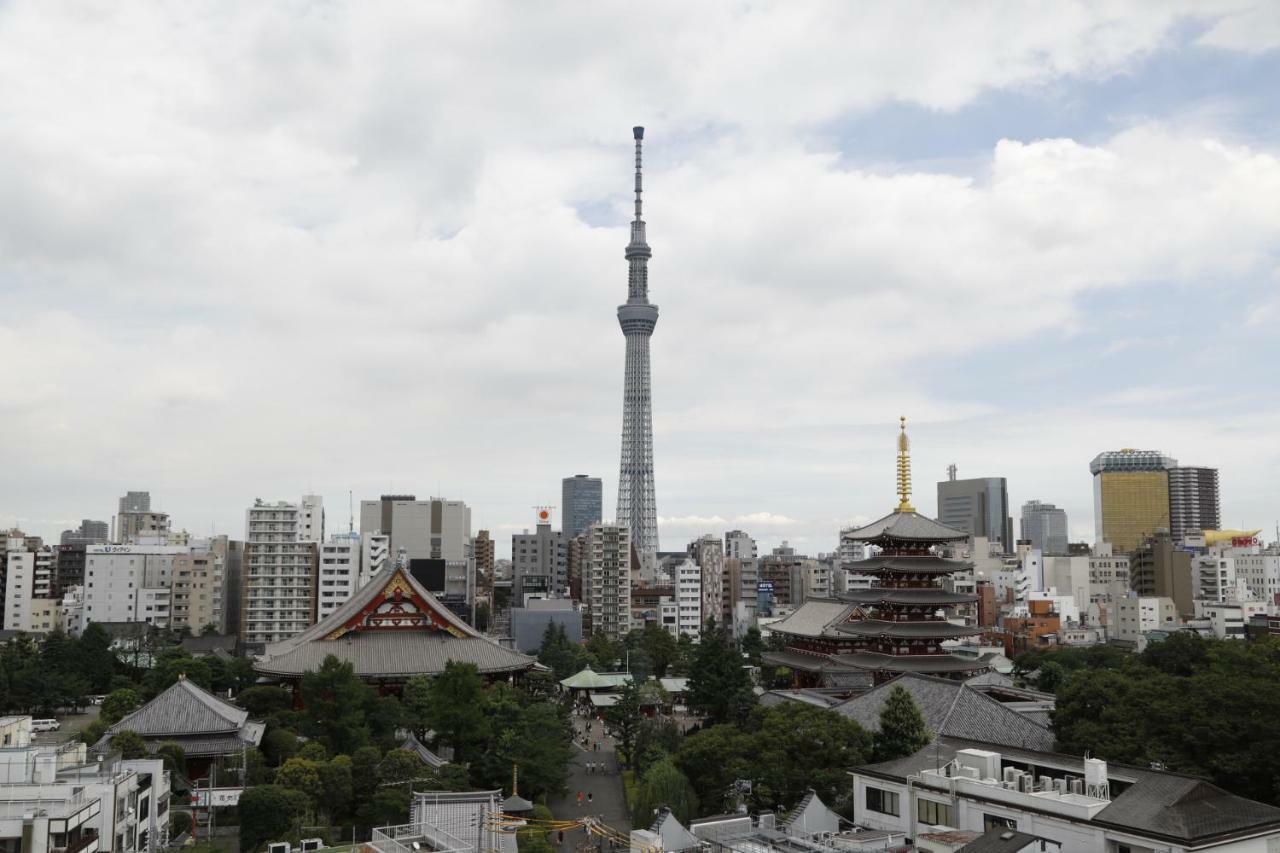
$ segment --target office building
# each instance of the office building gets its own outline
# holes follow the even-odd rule
[[[325,535],[325,518],[322,497],[317,495],[303,495],[300,502],[298,520],[300,541],[318,543],[324,541]]]
[[[569,584],[566,542],[562,531],[551,529],[549,510],[541,510],[533,533],[526,531],[512,536],[513,602],[514,606],[522,606],[531,598],[548,598],[563,597],[568,594]]]
[[[1170,527],[1172,538],[1177,542],[1182,542],[1187,535],[1206,530],[1221,530],[1218,469],[1201,467],[1171,467],[1168,471]]]
[[[185,628],[198,635],[211,625],[214,633],[220,634],[226,631],[225,604],[226,587],[225,568],[225,557],[214,550],[212,542],[200,542],[172,559],[171,571],[170,619],[172,628]]]
[[[149,491],[129,491],[118,500],[118,513],[131,512],[149,512],[151,509],[151,497]]]
[[[659,548],[653,454],[650,354],[650,342],[658,317],[658,307],[648,301],[647,263],[652,254],[646,238],[646,226],[642,216],[642,153],[643,127],[634,127],[633,132],[635,143],[635,205],[630,240],[624,253],[629,265],[628,300],[617,309],[618,320],[625,337],[624,406],[616,520],[629,528],[630,541],[638,556],[643,577],[652,578]]]
[[[83,597],[83,622],[144,622],[160,628],[171,627],[172,601],[175,561],[183,565],[181,558],[190,556],[190,547],[153,544],[91,546],[87,548]],[[202,626],[183,621],[194,630]]]
[[[163,512],[146,510],[147,511],[122,511],[116,517],[116,529],[114,541],[121,544],[136,544],[146,542],[166,541],[171,533],[171,523],[169,515]]]
[[[86,560],[86,544],[63,544],[58,547],[57,552],[54,579],[55,595],[59,597],[72,587],[83,585]]]
[[[494,581],[495,543],[487,529],[478,531],[473,541],[473,550],[476,568],[478,586],[482,587],[486,595],[491,594]]]
[[[1170,531],[1169,496],[1169,469],[1177,466],[1176,460],[1157,451],[1123,450],[1099,453],[1090,463],[1093,485],[1095,528],[1095,542],[1109,542],[1117,552],[1130,552],[1141,546],[1146,539],[1160,532]]]
[[[755,627],[758,604],[759,557],[725,557],[726,625],[730,627],[734,636],[741,638],[750,628]]]
[[[593,524],[602,520],[602,479],[582,474],[562,479],[562,531],[568,540],[585,531]]]
[[[1029,542],[1032,547],[1049,556],[1066,555],[1068,551],[1067,517],[1064,510],[1053,505],[1036,500],[1030,500],[1022,505],[1020,532],[1020,539]]]
[[[1012,553],[1015,545],[1009,507],[1006,478],[997,477],[958,479],[956,466],[948,466],[948,479],[937,483],[938,522],[946,527],[964,532],[972,536],[982,536],[994,543],[999,541],[1003,553]]]
[[[333,534],[319,547],[317,593],[317,619],[324,619],[345,602],[369,580],[369,573],[364,562],[364,550],[360,534],[356,533]]]
[[[259,500],[246,512],[246,534],[242,574],[241,640],[247,645],[257,647],[289,639],[314,623],[316,618],[317,542],[303,540],[302,507],[300,503],[277,502],[270,503]]]
[[[619,640],[631,630],[631,554],[630,529],[628,525],[599,522],[593,525],[587,530],[584,556],[583,581],[591,634],[603,634],[611,639]]]
[[[1139,595],[1145,597],[1166,597],[1172,599],[1179,614],[1186,618],[1194,613],[1193,601],[1195,589],[1190,553],[1178,547],[1166,531],[1148,539],[1131,553],[1129,567],[1131,588]]]
[[[436,498],[420,501],[413,495],[383,495],[378,501],[362,501],[360,508],[360,534],[382,533],[389,537],[390,552],[394,560],[402,549],[409,559],[440,559],[450,562],[465,562],[471,559],[471,510],[463,501]]]
[[[685,634],[695,639],[699,637],[703,622],[702,579],[702,569],[694,559],[686,557],[673,566],[674,581],[673,592],[674,622],[669,624],[664,621],[663,626],[678,639],[680,635]]]
[[[65,530],[60,534],[60,545],[87,545],[102,544],[108,542],[110,538],[110,527],[107,522],[84,519],[78,528],[71,530]]]

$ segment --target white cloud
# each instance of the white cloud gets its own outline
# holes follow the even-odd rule
[[[0,516],[107,515],[115,493],[148,486],[182,524],[237,529],[252,496],[288,497],[309,488],[368,496],[388,490],[463,496],[476,508],[477,527],[558,501],[559,477],[577,471],[614,472],[623,348],[612,314],[626,284],[622,258],[632,122],[650,123],[648,187],[653,296],[663,312],[653,341],[659,499],[665,528],[717,533],[732,526],[835,546],[830,516],[875,515],[893,495],[884,425],[905,412],[927,429],[973,429],[1004,416],[997,393],[965,400],[931,385],[932,368],[985,350],[997,341],[1066,338],[1089,324],[1082,298],[1157,281],[1184,286],[1275,269],[1280,169],[1274,151],[1152,121],[1100,139],[1003,139],[974,174],[852,166],[827,138],[828,124],[895,100],[955,111],[985,93],[1121,74],[1169,43],[1179,23],[1216,20],[1204,4],[1115,7],[826,6],[645,4],[617,7],[323,5],[100,6],[92,15],[15,2],[0,12],[0,253],[0,361],[11,381],[0,461],[7,473]],[[584,208],[603,211],[612,228],[582,221]]]

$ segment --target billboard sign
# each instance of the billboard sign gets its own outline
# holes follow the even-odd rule
[[[191,791],[191,806],[198,808],[230,807],[238,805],[243,788],[209,788],[204,789],[195,789]]]

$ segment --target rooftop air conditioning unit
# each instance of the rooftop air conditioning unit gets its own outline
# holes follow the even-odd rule
[[[1006,767],[1003,771],[1003,782],[1007,784],[1011,783],[1016,784],[1018,779],[1022,774],[1022,771],[1014,767]]]
[[[978,768],[968,767],[959,767],[957,775],[964,778],[974,779],[976,780],[980,778],[980,774]]]
[[[1070,789],[1071,793],[1076,794],[1083,795],[1084,791],[1084,780],[1080,778],[1072,778],[1070,781]]]
[[[291,844],[288,842],[277,842],[269,844],[267,849],[268,853],[291,853]]]
[[[322,838],[308,838],[306,839],[301,839],[301,850],[304,853],[311,853],[311,851],[318,851],[324,848],[324,843]]]
[[[1056,791],[1059,794],[1066,794],[1068,789],[1067,780],[1062,778],[1054,780]]]
[[[1018,791],[1025,793],[1030,793],[1034,790],[1035,780],[1028,774],[1022,774],[1018,780]],[[282,853],[290,853],[287,850]],[[269,851],[269,853],[275,853],[275,851]]]

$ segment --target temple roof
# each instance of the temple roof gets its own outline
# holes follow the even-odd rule
[[[352,665],[356,674],[368,678],[404,679],[419,674],[438,674],[449,661],[474,664],[481,673],[491,674],[528,670],[536,664],[535,659],[499,645],[463,621],[403,569],[398,568],[374,579],[323,620],[288,640],[269,645],[253,668],[261,674],[293,678],[317,669],[329,654]]]
[[[848,620],[855,608],[849,601],[820,598],[809,598],[788,616],[769,626],[770,632],[809,637],[834,636],[833,627]]]
[[[877,672],[924,673],[977,672],[988,668],[984,660],[948,654],[940,655],[890,655],[864,651],[854,653],[834,655],[829,659],[840,665]]]
[[[885,573],[912,573],[936,575],[946,575],[971,568],[972,563],[956,560],[948,560],[931,554],[919,555],[890,555],[886,554],[873,557],[869,559],[846,564],[847,569],[854,574],[871,575]]]
[[[840,597],[846,602],[866,605],[877,604],[901,605],[944,606],[977,602],[977,595],[949,592],[940,588],[932,587],[923,588],[875,588],[844,593]],[[771,626],[771,630],[776,630],[775,626]]]
[[[896,511],[866,525],[844,534],[843,538],[855,541],[878,543],[900,542],[927,543],[943,543],[968,539],[969,533],[945,526],[914,511]]]
[[[99,748],[107,746],[113,736],[124,730],[132,730],[148,741],[177,741],[188,755],[217,754],[238,751],[244,744],[255,745],[261,740],[264,723],[249,720],[247,711],[224,700],[200,687],[189,679],[182,678],[151,700],[110,727],[98,743]]]
[[[900,622],[868,619],[850,622],[835,626],[835,630],[849,635],[873,637],[914,638],[952,638],[972,636],[982,633],[983,628],[957,625],[943,620],[931,620]]]

